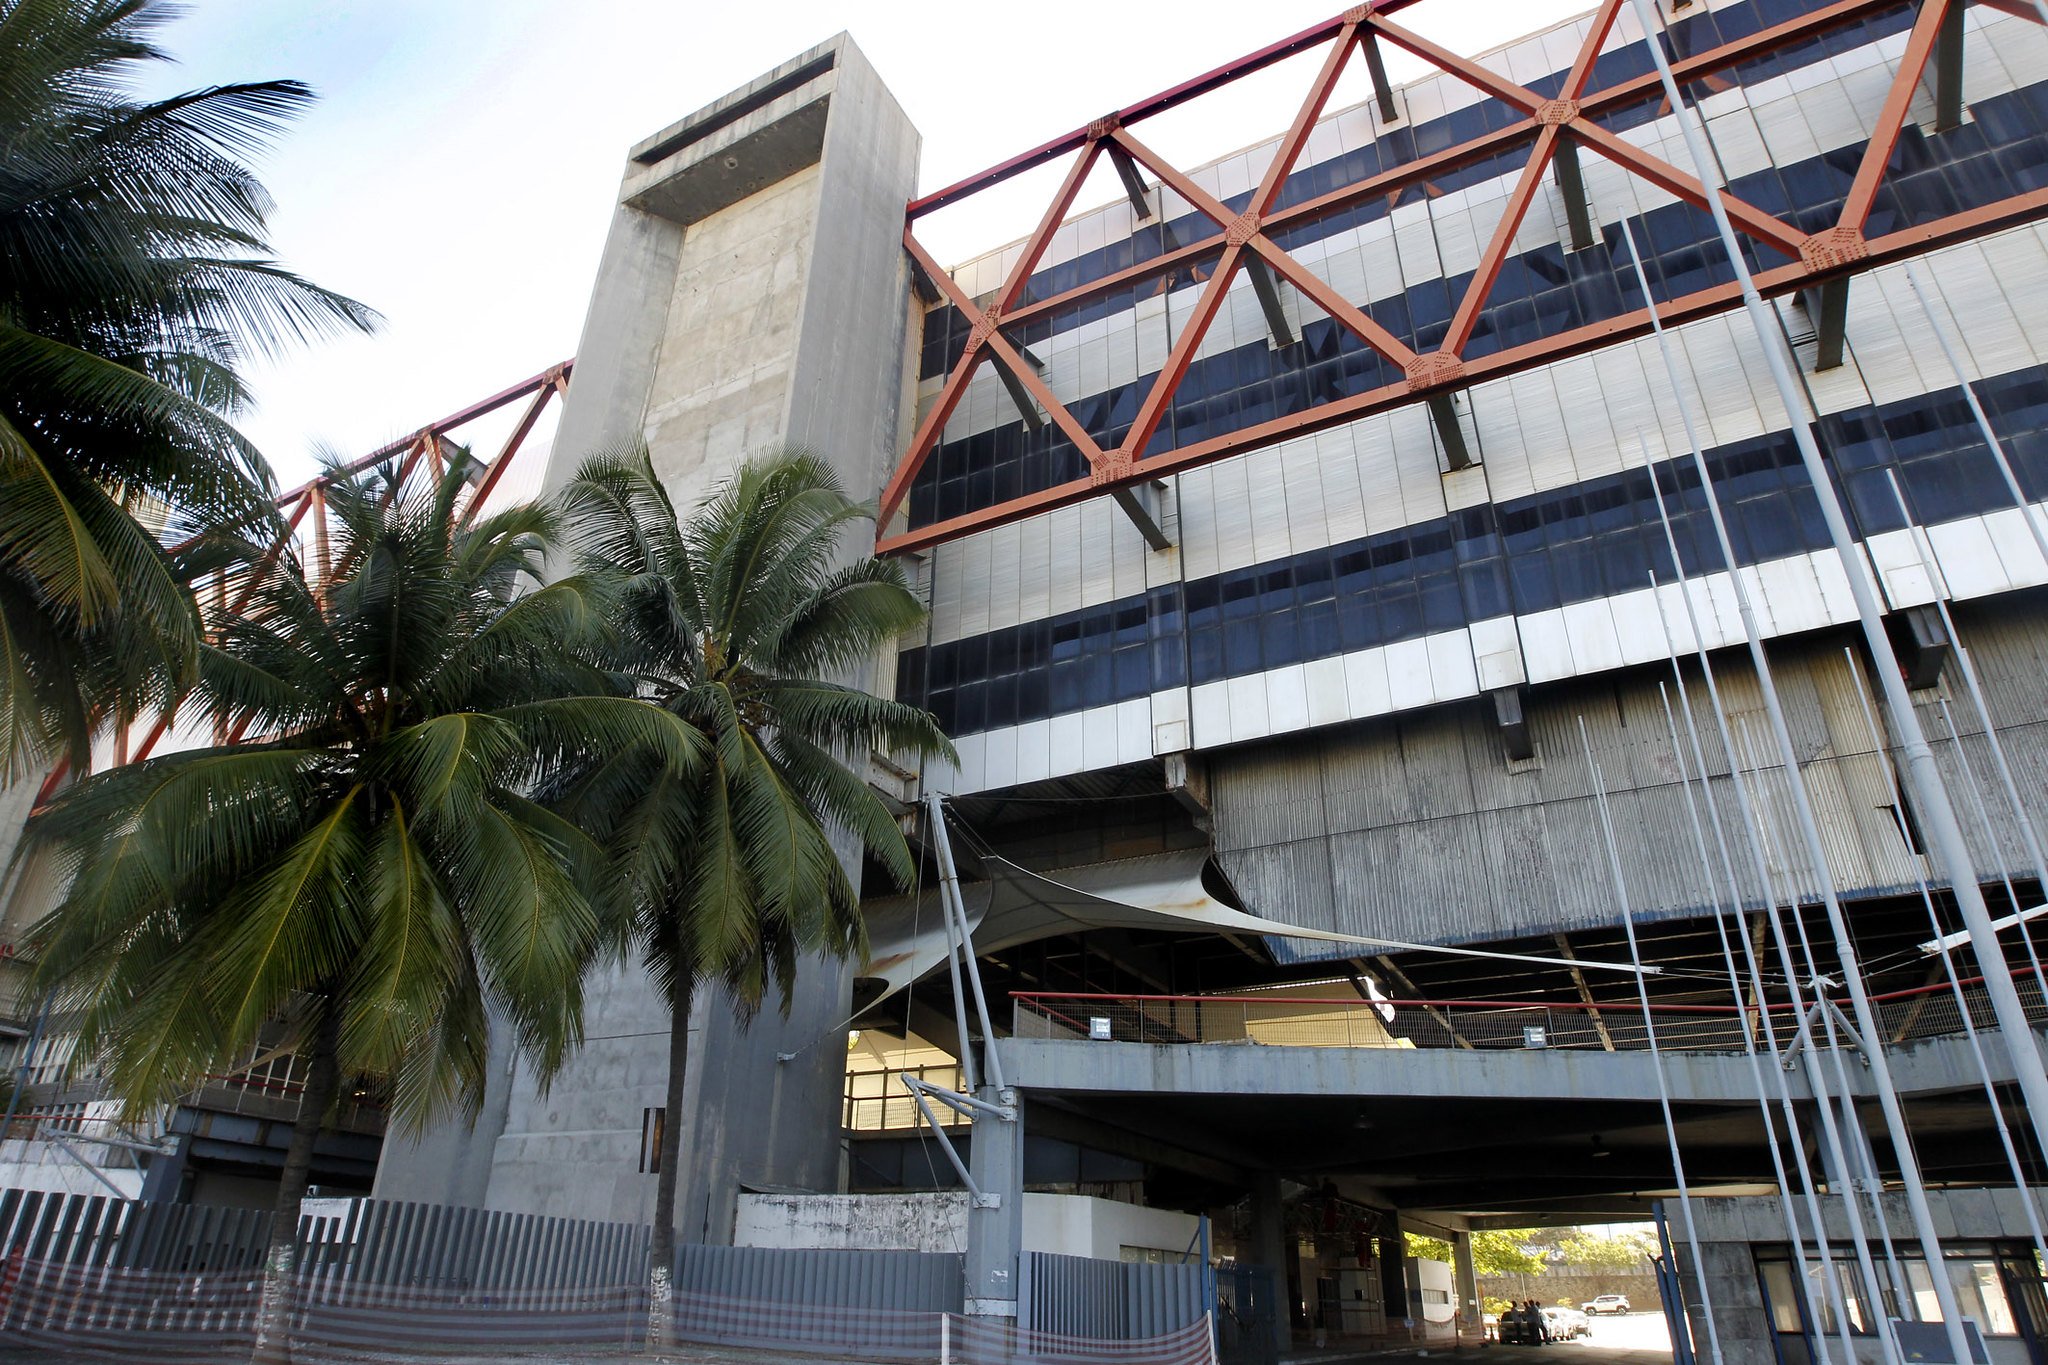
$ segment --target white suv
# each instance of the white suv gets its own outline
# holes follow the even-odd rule
[[[1583,1311],[1589,1314],[1626,1313],[1631,1311],[1630,1302],[1626,1295],[1616,1294],[1599,1295],[1593,1300],[1582,1305]]]

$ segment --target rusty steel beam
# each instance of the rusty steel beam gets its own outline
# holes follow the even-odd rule
[[[542,386],[566,384],[573,370],[574,360],[566,360],[532,377],[436,421],[327,473],[278,495],[276,502],[281,506],[306,496],[313,484],[361,472],[404,452],[430,436],[445,433],[529,396]]]
[[[1863,255],[1848,260],[1798,260],[1756,275],[1757,286],[1766,297],[1781,297],[1844,275],[1911,258],[2011,226],[2048,219],[2048,187],[1867,241]],[[1143,461],[1122,483],[1152,479],[1422,401],[1432,387],[1395,383],[1160,454]],[[1456,383],[1462,385],[1508,376],[1647,335],[1651,330],[1648,310],[1637,310],[1465,362]],[[887,554],[918,550],[1000,524],[1080,502],[1102,491],[1101,485],[1079,479],[940,522],[877,538],[877,551]],[[1667,326],[1677,326],[1738,307],[1740,295],[1731,282],[1660,303],[1656,315]]]
[[[215,585],[222,598],[215,610],[211,630],[247,609],[258,588],[261,575],[290,545],[304,522],[312,520],[314,572],[323,581],[332,570],[332,558],[327,523],[326,490],[339,478],[366,471],[404,451],[407,457],[398,476],[401,484],[425,452],[436,451],[449,432],[525,398],[531,401],[471,498],[461,520],[464,525],[491,492],[531,432],[549,399],[566,392],[574,362],[570,359],[416,430],[411,434],[279,494],[273,504],[286,517],[282,530],[257,562],[257,572],[230,598],[224,572]],[[160,711],[139,742],[126,748],[121,761],[138,762],[150,757],[174,723],[178,707],[174,704]],[[39,809],[54,795],[70,772],[69,761],[59,760],[40,785],[32,807]],[[240,727],[224,736],[227,742],[239,742],[244,732]],[[194,538],[171,547],[173,552],[192,546]]]
[[[1896,148],[1910,107],[1927,64],[1939,40],[1952,2],[1960,10],[1959,0],[1924,0],[1900,60],[1898,73],[1891,86],[1842,207],[1836,230],[1837,235],[1862,234],[1888,163]]]
[[[1264,225],[1269,234],[1311,222],[1367,199],[1387,196],[1510,149],[1536,136],[1541,127],[1533,117],[1397,167],[1267,215]],[[1681,80],[1696,79],[1732,65],[1794,45],[1894,6],[1897,0],[1838,0],[1825,8],[1674,63],[1674,70]],[[1164,274],[1219,251],[1224,241],[1221,232],[1035,303],[1018,306],[1009,316],[1010,322],[1021,323]],[[1659,97],[1655,73],[1589,93],[1579,104],[1582,120]]]
[[[1144,453],[1222,303],[1248,247],[1263,241],[1261,223],[1294,167],[1357,41],[1358,20],[1347,16],[1338,29],[1327,56],[1242,213],[1237,216],[1120,126],[1110,134],[1130,156],[1224,229],[1224,251],[1143,401],[1121,447],[1094,471],[1099,482],[1126,475]],[[1278,297],[1267,282],[1273,297],[1267,313],[1281,323],[1274,329],[1285,345],[1284,317],[1279,316]],[[1271,263],[1278,267],[1284,254],[1274,245]],[[1297,266],[1286,273],[1291,280],[1308,273]]]
[[[1394,13],[1421,0],[1372,0],[1344,14],[1321,22],[1116,111],[1113,117],[1126,126],[1177,106],[1326,42],[1347,23],[1354,24],[1362,12]],[[1092,123],[1008,159],[990,168],[909,202],[906,215],[913,220],[1081,147],[1094,136]]]
[[[1618,17],[1620,0],[1602,0],[1557,98],[1549,99],[1390,20],[1402,3],[1367,4],[1095,124],[1060,145],[1098,150],[1105,140],[1216,225],[1214,234],[1045,300],[1019,304],[1029,267],[1020,262],[993,308],[983,314],[954,287],[946,290],[974,333],[884,493],[877,545],[890,550],[926,545],[1238,452],[1412,401],[1426,401],[1441,426],[1450,393],[1481,380],[1639,335],[1648,322],[1643,310],[1468,361],[1463,353],[1546,174],[1555,163],[1569,193],[1583,199],[1583,175],[1558,161],[1582,144],[1630,173],[1698,208],[1715,196],[1739,231],[1793,259],[1762,277],[1775,294],[1827,285],[1820,297],[1839,308],[1849,274],[1908,251],[1914,241],[1959,240],[2040,214],[2038,191],[1868,243],[1860,229],[1937,33],[1950,31],[1962,0],[1926,0],[1841,225],[1813,236],[1719,187],[1712,187],[1599,125],[1599,115],[1662,97],[1652,73],[1588,93],[1592,71]],[[982,348],[1005,348],[1000,327],[1040,318],[1104,294],[1208,264],[1211,271],[1120,449],[1103,453],[1078,439],[1091,475],[913,531],[891,532],[890,521],[957,407]],[[1377,194],[1392,195],[1459,167],[1526,145],[1529,154],[1439,351],[1420,356],[1278,247],[1273,235]],[[1142,458],[1241,266],[1256,260],[1401,369],[1405,380],[1147,459]],[[1353,48],[1363,45],[1370,66],[1378,40],[1393,43],[1527,116],[1500,130],[1284,209],[1272,208]],[[1320,43],[1329,43],[1322,68],[1243,213],[1234,213],[1141,141],[1127,123]],[[1679,61],[1675,74],[1689,82],[1888,9],[1887,0],[1837,0],[1813,12]],[[1735,302],[1726,289],[1705,289],[1664,305],[1659,314],[1672,321],[1707,315]],[[950,200],[1022,169],[1015,159],[937,195]],[[1597,234],[1582,201],[1569,214],[1573,246],[1587,246]],[[1272,323],[1278,290],[1263,274],[1253,282]],[[937,271],[907,226],[905,244],[924,274]],[[1036,388],[1033,394],[1057,423],[1065,411]],[[1050,212],[1030,245],[1036,248],[1056,217]],[[1443,433],[1457,465],[1457,430]],[[910,218],[932,206],[929,198],[910,205]]]

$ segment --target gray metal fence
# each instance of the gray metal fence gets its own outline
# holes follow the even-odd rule
[[[644,1277],[650,1230],[642,1225],[593,1222],[436,1205],[360,1199],[340,1217],[305,1216],[300,1223],[301,1273],[315,1279],[342,1278],[354,1283],[481,1292],[546,1292],[637,1282]],[[188,1273],[250,1270],[260,1267],[274,1216],[267,1210],[146,1202],[36,1191],[0,1190],[0,1259],[19,1252],[25,1261],[72,1266]]]
[[[1213,1287],[1202,1265],[1128,1264],[1028,1253],[1017,1322],[963,1318],[963,1257],[954,1253],[687,1246],[678,1251],[673,1320],[681,1339],[887,1360],[1012,1361],[1036,1354],[1058,1355],[1067,1365],[1208,1362]],[[362,1199],[338,1216],[302,1219],[300,1262],[288,1288],[291,1341],[316,1351],[526,1343],[630,1346],[646,1333],[648,1227]],[[0,1190],[0,1342],[57,1350],[146,1351],[159,1361],[213,1359],[245,1347],[255,1328],[272,1217],[268,1211]]]
[[[1109,1340],[1139,1340],[1173,1333],[1204,1317],[1216,1306],[1208,1267],[1198,1263],[1125,1263],[1048,1253],[1026,1252],[1019,1324],[1030,1330]]]

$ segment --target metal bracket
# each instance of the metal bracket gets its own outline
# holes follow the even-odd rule
[[[1163,482],[1154,481],[1112,489],[1112,497],[1132,522],[1152,550],[1172,549],[1173,541],[1164,528],[1164,509],[1165,495]]]
[[[1018,1120],[1014,1091],[1006,1087],[998,1090],[999,1106],[905,1074],[899,1074],[899,1079],[909,1092],[945,1155],[969,1193],[972,1208],[992,1210],[1002,1208],[1000,1195],[981,1190],[930,1106],[929,1099],[936,1099],[972,1122],[981,1114],[1014,1124]]]

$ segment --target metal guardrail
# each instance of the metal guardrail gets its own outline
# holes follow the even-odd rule
[[[1013,992],[1013,1035],[1026,1039],[1351,1048],[1565,1049],[1587,1051],[1645,1050],[1650,1036],[1638,1003],[1407,999],[1289,996],[1268,993],[1219,996],[1125,995]],[[1685,1052],[1741,1052],[1747,1035],[1760,1049],[1766,1044],[1759,1009],[1732,1004],[1652,1005],[1650,1015],[1659,1048]],[[1949,982],[1872,996],[1887,1045],[1963,1033],[1962,1009]],[[1979,1031],[1997,1027],[1980,977],[1960,983],[1972,1022]],[[2029,1021],[2048,1027],[2048,1002],[2030,972],[2017,977]],[[1789,1004],[1768,1006],[1781,1047],[1797,1033],[1802,1019]]]
[[[914,1097],[904,1085],[903,1077],[910,1077],[958,1091],[964,1089],[964,1072],[956,1062],[874,1070],[850,1070],[846,1073],[841,1122],[845,1130],[862,1132],[913,1129],[922,1121]],[[943,1127],[966,1126],[966,1118],[950,1108],[937,1106],[934,1113]]]

